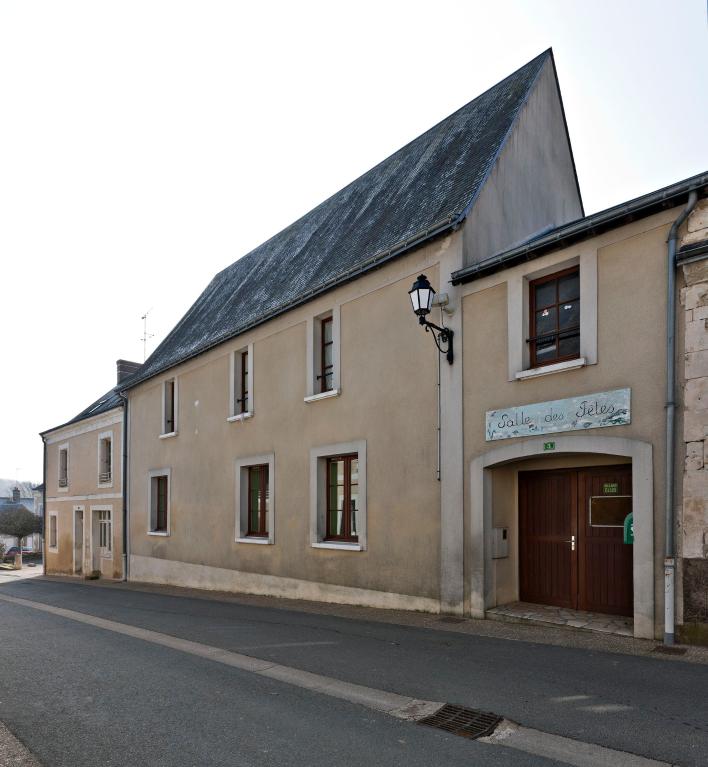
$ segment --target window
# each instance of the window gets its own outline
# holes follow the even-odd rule
[[[236,497],[236,543],[274,544],[274,453],[237,459],[235,463]]]
[[[176,379],[170,379],[163,384],[163,422],[162,435],[172,435],[177,433],[177,396]]]
[[[247,347],[232,353],[231,362],[230,400],[229,413],[229,420],[243,420],[253,415],[253,343]]]
[[[98,510],[98,519],[99,547],[101,548],[103,555],[110,555],[112,551],[112,537],[111,512],[108,510]]]
[[[59,488],[68,488],[68,446],[64,447],[60,447],[59,452],[58,475],[58,484]]]
[[[316,376],[319,383],[319,391],[323,393],[333,389],[333,371],[334,367],[333,360],[333,319],[331,316],[320,320],[320,363],[319,374]]]
[[[108,432],[99,435],[98,476],[98,482],[102,485],[110,485],[112,482],[112,433]]]
[[[254,536],[267,537],[268,533],[269,480],[268,473],[268,465],[248,466],[248,536]]]
[[[312,448],[310,452],[310,516],[311,546],[317,548],[361,551],[367,548],[366,525],[366,440],[349,442]]]
[[[577,359],[580,355],[580,277],[579,268],[575,267],[534,280],[529,283],[529,302],[530,314],[529,321],[530,367],[538,367],[563,361]]]
[[[340,308],[337,304],[331,311],[325,312],[308,320],[307,329],[307,385],[305,402],[313,402],[338,396],[340,392]]]
[[[353,542],[358,542],[357,520],[358,506],[358,454],[327,458],[327,503],[326,540],[339,540]]]
[[[49,537],[48,544],[50,550],[57,551],[58,549],[58,517],[57,512],[49,512]]]
[[[150,494],[149,515],[149,530],[150,534],[165,535],[169,534],[170,488],[170,476],[168,470],[158,470],[150,473],[150,483],[149,490]]]

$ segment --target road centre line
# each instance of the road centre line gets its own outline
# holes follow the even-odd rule
[[[60,617],[179,651],[355,704],[405,720],[414,722],[435,713],[444,703],[424,700],[359,685],[185,639],[71,610],[0,593],[0,600]],[[588,743],[520,726],[505,719],[494,733],[480,742],[507,747],[558,760],[574,767],[670,767],[667,763]]]

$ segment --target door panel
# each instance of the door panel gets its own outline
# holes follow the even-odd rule
[[[577,603],[577,562],[570,542],[572,536],[576,535],[577,477],[576,472],[520,472],[519,477],[519,495],[520,597],[522,601],[537,602],[565,607],[575,607]]]
[[[595,522],[610,522],[611,525],[591,524],[591,499],[613,498],[618,508],[625,512],[625,504],[631,510],[632,485],[631,480],[631,465],[612,466],[581,470],[578,477],[579,489],[578,524],[580,533],[578,551],[579,589],[579,609],[631,616],[633,612],[633,547],[623,543],[623,528],[617,525],[618,519],[608,519],[597,516]]]
[[[631,503],[631,465],[550,471],[519,472],[519,588],[521,600],[531,602],[612,614],[633,615],[633,546],[623,544],[623,528],[619,525]],[[591,502],[595,513],[591,520]]]

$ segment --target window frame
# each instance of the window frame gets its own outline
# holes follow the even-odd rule
[[[326,509],[325,532],[325,541],[337,541],[358,544],[358,534],[352,534],[350,513],[346,513],[347,508],[351,513],[352,467],[352,460],[359,461],[358,453],[337,456],[328,456],[326,460],[325,483]],[[331,507],[331,478],[330,469],[333,463],[339,463],[341,460],[344,464],[343,521],[344,532],[340,534],[331,531],[331,516],[333,511],[340,511]]]
[[[148,517],[147,521],[148,527],[147,534],[155,536],[170,536],[171,509],[171,495],[172,491],[171,472],[169,468],[148,471],[148,501],[147,505]],[[165,505],[165,528],[158,527],[159,519],[160,480],[165,478],[166,482]]]
[[[91,539],[98,549],[99,556],[103,559],[113,559],[113,505],[92,505],[90,508],[90,513],[91,525],[96,524],[97,528],[95,532],[91,530]],[[107,546],[100,543],[105,535]],[[108,519],[101,519],[101,515],[108,515]]]
[[[253,348],[253,343],[251,343],[230,353],[229,403],[227,420],[231,422],[245,420],[254,416],[254,378],[253,363],[254,359]]]
[[[48,512],[48,516],[49,526],[47,540],[48,550],[52,552],[58,552],[59,531],[58,528],[58,511],[52,510]],[[52,522],[54,522],[54,541],[52,544]]]
[[[114,475],[113,472],[114,454],[113,447],[113,431],[105,431],[98,434],[97,473],[97,483],[99,487],[112,487]],[[110,446],[110,459],[108,463],[108,472],[102,472],[103,464],[103,453],[102,446],[106,441]],[[107,474],[107,478],[101,479]]]
[[[162,387],[162,424],[160,437],[164,438],[178,435],[178,381],[176,376],[163,381]],[[168,413],[170,400],[171,398],[171,419],[168,418]],[[170,424],[172,428],[169,428]]]
[[[264,464],[258,464],[247,467],[248,483],[248,520],[247,537],[252,537],[268,538],[268,516],[270,481],[268,463]],[[258,526],[255,530],[252,525],[253,515],[253,481],[255,472],[258,472],[260,492],[258,503],[258,508],[256,512],[258,520]],[[265,486],[265,492],[262,491]]]
[[[337,304],[330,309],[307,318],[306,369],[306,394],[303,401],[310,403],[339,396],[341,392],[341,306]],[[325,343],[325,328],[331,321],[332,341]],[[331,365],[325,365],[326,348],[331,346]],[[324,389],[327,379],[331,375],[331,388]],[[331,368],[328,372],[324,371]]]
[[[368,545],[367,538],[367,444],[365,439],[315,447],[310,449],[310,544],[312,548],[346,551],[365,551]],[[359,461],[357,527],[358,540],[354,541],[327,537],[328,513],[328,479],[327,475],[328,459],[357,455]]]
[[[65,443],[58,446],[57,480],[58,488],[58,492],[68,492],[69,484],[69,443]],[[62,453],[66,456],[64,463],[64,474],[62,477]]]
[[[273,453],[236,458],[235,463],[235,543],[260,544],[275,544],[275,507],[276,503],[275,484],[275,457]],[[267,530],[256,533],[251,530],[250,519],[250,469],[261,466],[267,470],[267,483],[268,503],[265,512]]]
[[[574,274],[578,275],[578,298],[568,299],[578,302],[580,313],[582,309],[582,303],[580,277],[580,265],[577,264],[528,281],[528,301],[529,311],[528,322],[529,334],[527,339],[529,359],[529,369],[536,369],[578,359],[580,355],[581,333],[581,326],[580,315],[577,325],[560,331],[559,321],[560,317],[559,310],[562,303],[559,299],[558,290],[559,281],[564,277]],[[561,355],[557,353],[555,357],[539,361],[537,357],[537,344],[539,339],[546,339],[555,338],[557,350],[560,344],[560,336],[577,330],[579,352],[565,355]],[[556,308],[556,326],[555,331],[538,335],[536,327],[536,312],[545,308]],[[538,309],[536,305],[536,288],[550,282],[556,282],[555,297],[555,303],[542,307]]]

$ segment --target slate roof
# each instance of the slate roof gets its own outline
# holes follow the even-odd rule
[[[123,407],[123,401],[119,394],[119,388],[117,385],[70,420],[64,423],[41,432],[40,436],[64,427],[71,424],[109,411],[117,407]]]
[[[121,382],[122,391],[251,328],[434,237],[456,227],[469,212],[544,64],[553,55],[549,49],[367,172],[295,222],[215,276],[198,299],[137,373]]]

